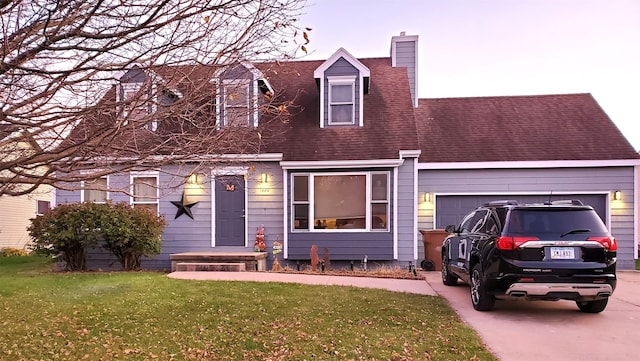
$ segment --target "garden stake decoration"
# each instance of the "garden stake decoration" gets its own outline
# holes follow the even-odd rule
[[[256,238],[254,244],[254,251],[257,252],[261,252],[265,251],[266,245],[264,241],[265,238],[264,233],[264,226],[265,225],[261,224],[257,231]]]

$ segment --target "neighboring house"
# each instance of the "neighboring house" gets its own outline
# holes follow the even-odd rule
[[[51,187],[44,185],[39,187],[34,191],[27,195],[15,196],[4,195],[0,197],[0,249],[5,248],[14,248],[27,250],[32,241],[27,231],[27,227],[31,224],[30,219],[49,210],[51,199]],[[15,158],[20,153],[33,151],[40,147],[35,141],[19,141],[15,135],[20,132],[15,126],[7,124],[0,124],[0,163],[4,161],[8,161]],[[10,171],[4,171],[4,174],[10,174]],[[16,187],[26,187],[23,184]]]
[[[130,190],[132,195],[85,190],[56,192],[56,203],[109,200],[152,208],[167,218],[161,254],[142,263],[144,268],[169,269],[171,254],[186,252],[252,252],[256,231],[263,226],[270,260],[275,240],[284,244],[278,260],[294,267],[298,263],[309,263],[311,246],[317,245],[321,258],[326,248],[333,265],[361,264],[418,265],[424,257],[420,230],[442,228],[457,221],[481,202],[501,198],[535,201],[562,198],[579,198],[595,207],[619,242],[619,268],[633,268],[638,230],[636,181],[640,157],[589,94],[443,99],[417,99],[417,36],[400,35],[392,38],[391,57],[358,59],[342,48],[325,61],[298,61],[258,64],[243,63],[206,79],[215,85],[215,113],[208,118],[222,131],[229,127],[262,129],[265,141],[259,154],[226,154],[224,159],[235,161],[228,166],[218,164],[191,176],[180,162],[155,171],[129,172],[104,177],[97,182],[112,189]],[[238,117],[237,106],[250,110],[256,108],[260,93],[270,91],[285,99],[294,99],[289,122],[271,125],[278,130],[261,128],[263,113],[249,111],[249,116]],[[125,96],[126,89],[137,89],[150,75],[138,67],[123,76],[110,95]],[[240,103],[224,96],[228,84],[244,88]],[[92,267],[108,267],[108,257],[95,253],[90,260]],[[163,122],[149,125],[148,132],[163,132]],[[169,99],[179,98],[184,91],[176,85]],[[612,200],[614,190],[622,192],[622,200]],[[158,102],[170,107],[172,101]]]

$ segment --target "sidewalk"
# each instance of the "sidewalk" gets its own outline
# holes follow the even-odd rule
[[[254,272],[173,272],[167,276],[176,279],[207,280],[240,281],[275,282],[295,283],[317,285],[330,285],[349,286],[363,288],[373,288],[386,289],[392,291],[437,296],[436,292],[433,289],[424,279],[417,280],[384,278],[358,277],[319,275],[288,273]]]

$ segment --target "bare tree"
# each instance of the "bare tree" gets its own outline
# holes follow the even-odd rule
[[[262,82],[263,88],[258,102],[262,116],[260,124],[221,127],[216,121],[215,84],[211,80],[224,69],[231,69],[245,62],[258,63],[265,74],[279,63],[264,61],[293,59],[308,41],[307,32],[295,23],[305,4],[300,0],[17,0],[0,0],[2,39],[0,57],[0,194],[15,195],[30,193],[44,183],[63,189],[73,183],[131,169],[156,168],[169,162],[191,162],[195,165],[220,161],[215,154],[257,154],[269,135],[267,122],[286,122],[291,99],[285,99]],[[140,69],[145,75],[144,80],[124,94],[114,80],[125,78],[131,69]]]

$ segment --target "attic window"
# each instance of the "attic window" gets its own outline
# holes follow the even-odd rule
[[[251,98],[249,95],[249,80],[225,80],[223,85],[224,107],[224,126],[249,126],[250,122],[249,101]]]
[[[339,77],[328,77],[329,91],[328,89],[329,107],[329,125],[350,125],[355,124],[355,76],[341,76]]]
[[[146,88],[142,82],[133,82],[131,83],[121,83],[120,88],[118,93],[119,97],[118,101],[122,103],[122,117],[125,118],[140,119],[156,110],[153,103],[149,101],[149,95]]]

